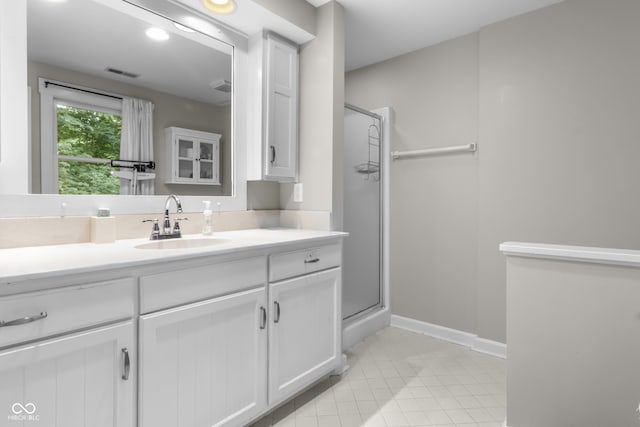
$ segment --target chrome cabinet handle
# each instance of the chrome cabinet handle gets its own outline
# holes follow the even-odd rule
[[[314,258],[306,259],[304,261],[305,264],[316,263],[320,261],[321,260],[317,257]]]
[[[49,315],[44,311],[39,314],[25,317],[8,321],[0,321],[0,327],[5,327],[22,325],[46,318]]]
[[[270,148],[271,156],[270,163],[274,163],[276,159],[276,149],[274,145],[271,145]]]
[[[265,307],[260,306],[261,316],[261,318],[260,329],[264,329],[266,328],[267,318],[267,313]]]
[[[279,302],[275,301],[274,302],[275,314],[274,319],[274,323],[278,323],[280,319],[280,306]]]
[[[122,374],[121,378],[125,381],[129,379],[130,367],[130,360],[129,353],[127,348],[122,348],[121,350],[123,365]]]

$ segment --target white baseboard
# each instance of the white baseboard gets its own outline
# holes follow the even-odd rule
[[[433,324],[397,315],[391,315],[391,325],[400,328],[423,334],[450,342],[468,347],[475,351],[506,359],[507,353],[507,348],[506,344],[481,338],[474,334]]]
[[[343,349],[347,349],[358,342],[380,330],[390,325],[391,320],[391,316],[388,306],[367,316],[347,324],[343,329],[342,336]]]

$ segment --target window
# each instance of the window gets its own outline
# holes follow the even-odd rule
[[[120,194],[120,179],[111,175],[110,159],[119,159],[121,127],[122,121],[119,115],[67,105],[60,103],[56,105],[57,125],[58,183],[58,194]]]
[[[47,83],[44,79],[40,79],[41,111],[41,154],[42,192],[58,194],[120,194],[120,179],[111,175],[110,159],[119,159],[122,124],[122,100],[107,95],[106,96],[84,88],[76,88],[67,84]]]

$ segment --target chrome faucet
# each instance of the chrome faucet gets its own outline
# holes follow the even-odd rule
[[[145,222],[153,222],[153,229],[150,238],[152,240],[159,240],[175,238],[181,238],[181,231],[179,221],[186,220],[189,218],[182,218],[176,217],[174,220],[174,224],[172,229],[169,214],[169,210],[172,199],[175,202],[178,214],[183,212],[180,200],[176,195],[169,195],[165,203],[162,233],[160,230],[157,219],[142,220]]]
[[[179,214],[183,212],[179,198],[175,195],[169,195],[166,200],[165,205],[164,215],[163,230],[163,234],[168,235],[177,233],[178,235],[173,237],[181,237],[179,222],[180,218],[176,218],[173,231],[171,228],[171,225],[169,217],[169,209],[171,200],[175,201],[177,209],[177,213]]]

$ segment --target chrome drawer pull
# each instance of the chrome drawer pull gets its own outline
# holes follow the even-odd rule
[[[265,329],[267,321],[267,315],[265,307],[262,307],[261,305],[260,309],[262,317],[261,318],[260,329]]]
[[[47,312],[42,312],[38,315],[34,315],[8,321],[0,321],[0,327],[5,327],[22,325],[46,318],[48,316]]]
[[[275,301],[274,302],[275,314],[274,319],[274,323],[278,323],[280,319],[280,306],[279,302]]]
[[[127,348],[122,348],[121,350],[123,362],[123,369],[121,378],[125,381],[129,379],[130,367],[130,360],[129,353]]]
[[[305,264],[316,263],[320,261],[321,260],[317,257],[314,258],[306,259],[304,261]]]

